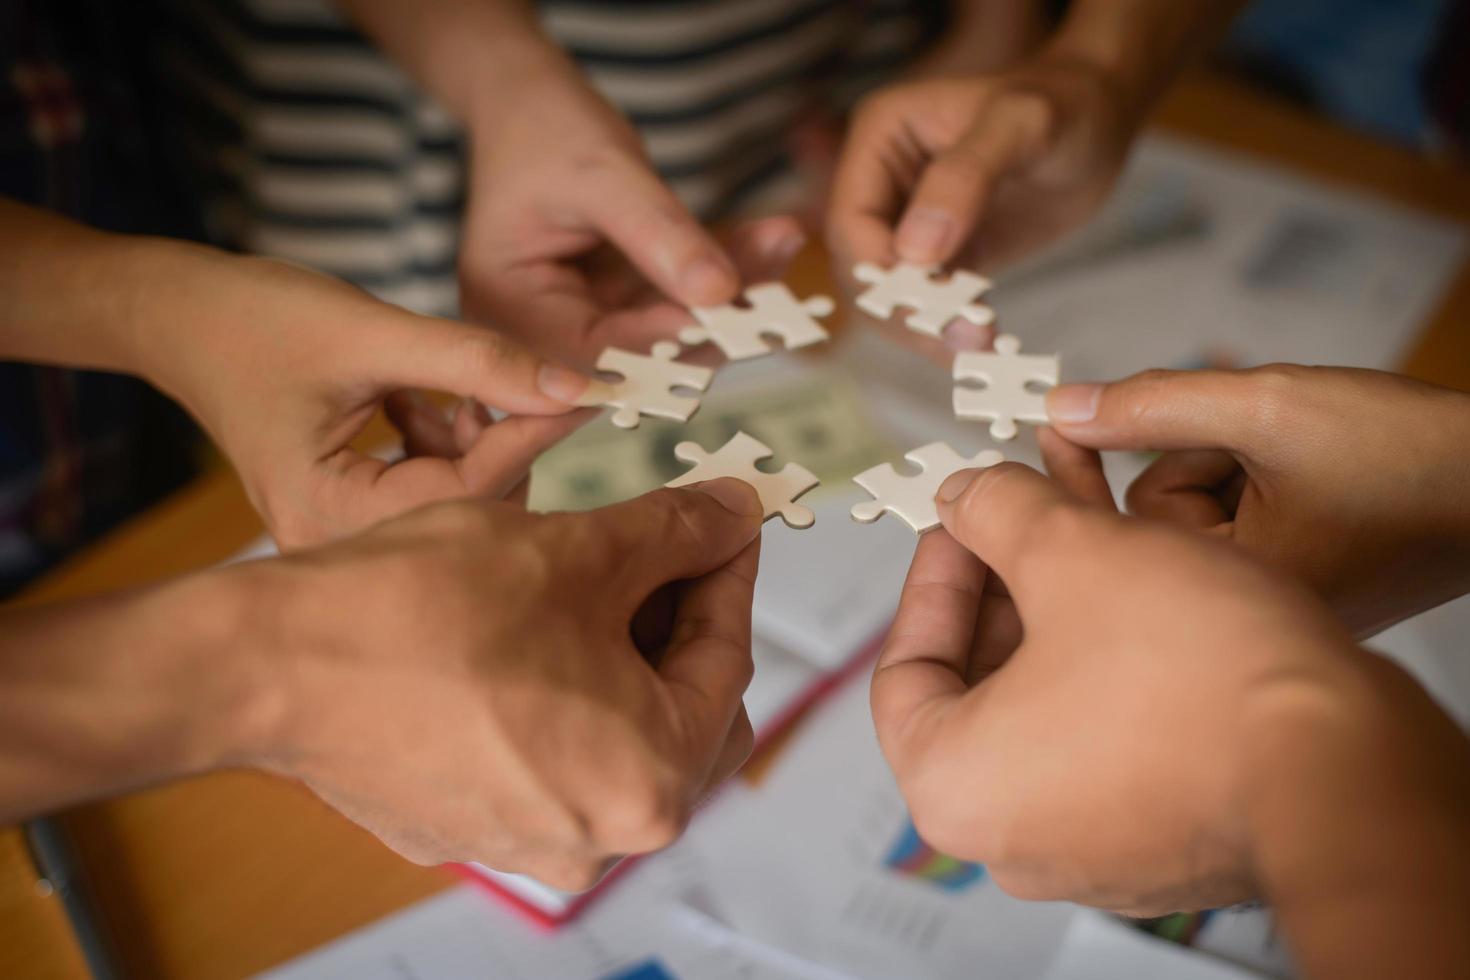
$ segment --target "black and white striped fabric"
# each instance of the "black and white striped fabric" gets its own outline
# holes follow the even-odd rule
[[[204,175],[211,233],[224,245],[293,260],[351,280],[392,302],[427,313],[452,314],[457,306],[454,267],[464,187],[459,136],[452,121],[338,15],[329,0],[178,0],[159,30],[168,73],[175,81],[194,171]],[[592,82],[636,124],[659,171],[697,215],[716,220],[775,195],[790,172],[785,137],[796,120],[815,106],[839,110],[907,62],[939,27],[943,0],[542,0],[545,28],[577,59]]]

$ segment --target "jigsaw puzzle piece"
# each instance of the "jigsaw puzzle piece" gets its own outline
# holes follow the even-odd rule
[[[636,428],[642,415],[665,418],[681,422],[688,421],[701,404],[698,397],[676,394],[674,389],[690,389],[700,392],[707,390],[714,373],[712,369],[675,360],[681,349],[677,343],[663,341],[654,345],[649,356],[611,347],[603,351],[595,365],[599,371],[620,375],[621,382],[595,382],[576,403],[586,406],[607,406],[616,409],[611,420],[619,428]]]
[[[995,318],[990,307],[974,302],[991,288],[991,283],[983,277],[964,270],[956,270],[941,282],[937,268],[900,262],[888,271],[870,263],[862,263],[854,268],[854,277],[870,286],[854,300],[859,308],[877,318],[887,320],[899,306],[913,310],[904,321],[911,330],[937,338],[941,336],[946,325],[955,319],[962,318],[978,326],[989,325]]]
[[[970,458],[963,457],[944,442],[935,442],[908,452],[904,458],[921,471],[914,475],[902,475],[889,463],[880,464],[857,475],[853,480],[876,499],[854,504],[850,511],[851,518],[861,523],[872,523],[888,511],[902,520],[918,535],[940,524],[934,497],[945,479],[959,470],[992,466],[1005,460],[999,451],[985,450]]]
[[[995,338],[994,352],[968,351],[955,355],[952,377],[957,381],[976,381],[984,384],[981,388],[955,387],[953,394],[953,409],[959,419],[991,420],[990,433],[993,438],[1004,441],[1014,439],[1018,432],[1016,422],[1043,424],[1048,420],[1045,404],[1046,389],[1059,383],[1059,357],[1055,355],[1020,355],[1020,341],[1010,334]]]
[[[713,341],[730,361],[742,360],[770,353],[772,348],[764,336],[779,336],[787,349],[795,349],[828,340],[829,334],[815,318],[828,315],[836,308],[829,297],[818,295],[799,301],[783,283],[766,283],[748,288],[744,295],[749,307],[731,305],[691,310],[700,325],[683,328],[679,336],[683,343],[695,345]]]
[[[779,514],[787,525],[794,529],[808,528],[815,523],[815,515],[810,509],[794,502],[802,495],[818,485],[817,477],[799,464],[789,463],[778,473],[766,473],[756,468],[756,463],[773,455],[772,450],[744,432],[739,432],[716,452],[710,453],[694,442],[682,442],[675,447],[675,455],[679,460],[693,464],[693,468],[681,476],[667,483],[666,487],[679,487],[724,477],[731,477],[747,483],[755,489],[762,504],[765,520]]]

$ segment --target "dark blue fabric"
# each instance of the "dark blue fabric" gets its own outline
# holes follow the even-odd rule
[[[175,168],[146,107],[151,105],[147,66],[148,5],[68,0],[0,0],[0,196],[49,209],[94,226],[118,232],[192,236],[197,229]],[[141,381],[112,375],[0,363],[0,597],[14,592],[39,573],[184,482],[195,472],[197,433],[181,411]],[[38,128],[36,100],[19,86],[17,70],[57,72],[64,80],[55,110],[80,113],[81,129],[73,139]]]

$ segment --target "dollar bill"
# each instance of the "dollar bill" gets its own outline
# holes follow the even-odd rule
[[[871,424],[858,385],[841,369],[827,368],[706,397],[697,415],[686,424],[645,418],[636,430],[617,430],[605,417],[595,420],[541,457],[533,469],[530,506],[539,511],[590,509],[628,499],[661,486],[689,468],[674,456],[674,447],[682,441],[693,441],[712,452],[742,430],[769,446],[775,454],[768,465],[778,470],[788,462],[800,462],[823,482],[813,496],[847,483],[855,473],[894,455],[894,448]]]

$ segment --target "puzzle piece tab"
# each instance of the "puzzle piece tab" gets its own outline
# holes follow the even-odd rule
[[[585,406],[607,406],[617,409],[612,416],[612,423],[621,428],[637,428],[642,414],[684,422],[689,420],[700,405],[700,398],[676,394],[672,389],[681,388],[703,392],[708,388],[714,372],[710,368],[674,361],[681,348],[677,343],[666,341],[654,344],[650,357],[611,347],[602,352],[596,364],[598,370],[623,376],[619,382],[595,382],[577,402]]]
[[[887,270],[867,262],[855,267],[854,276],[870,286],[854,300],[859,308],[877,318],[885,320],[892,316],[897,307],[907,307],[913,309],[904,322],[910,329],[936,338],[940,337],[946,325],[956,318],[962,318],[978,326],[989,325],[995,318],[990,307],[974,302],[992,287],[984,277],[962,270],[954,271],[946,281],[939,281],[937,269],[902,262]]]
[[[1055,355],[1021,355],[1020,341],[1012,335],[1002,335],[996,338],[993,352],[967,351],[955,355],[952,377],[956,380],[971,380],[983,383],[983,388],[955,387],[953,394],[953,410],[959,419],[991,420],[990,435],[997,440],[1011,440],[1017,436],[1017,421],[1044,424],[1048,418],[1045,405],[1045,390],[1059,383],[1059,357]],[[1032,385],[1045,386],[1039,391],[1031,390]]]
[[[997,450],[985,450],[970,458],[962,457],[944,442],[935,442],[908,452],[905,459],[922,470],[918,475],[900,475],[890,463],[883,463],[857,475],[853,480],[876,499],[854,504],[850,512],[852,519],[862,523],[871,523],[890,511],[919,535],[940,524],[934,497],[945,479],[961,469],[990,467],[1003,461],[1004,457]]]
[[[750,287],[744,292],[749,308],[732,305],[691,310],[700,325],[685,327],[678,336],[683,343],[695,345],[712,340],[730,361],[741,360],[768,354],[773,348],[763,339],[763,335],[779,336],[787,349],[795,349],[828,340],[828,332],[813,318],[828,315],[835,309],[830,297],[817,295],[799,301],[783,283],[766,283]]]
[[[772,450],[744,432],[740,432],[716,452],[709,453],[696,443],[689,441],[678,444],[674,450],[676,458],[695,465],[683,475],[667,483],[666,487],[679,487],[723,477],[732,477],[747,483],[757,492],[763,508],[765,520],[779,513],[787,525],[797,530],[814,525],[816,515],[808,508],[795,503],[796,499],[819,484],[816,476],[799,464],[789,463],[778,473],[766,473],[756,468],[756,462],[774,455]]]

